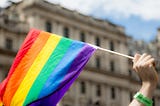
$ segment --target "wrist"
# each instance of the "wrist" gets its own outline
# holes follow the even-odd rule
[[[139,92],[143,94],[145,96],[149,98],[152,98],[154,91],[156,88],[157,87],[151,84],[147,83],[143,84],[145,83],[143,83],[141,88]]]
[[[157,85],[158,84],[144,82],[143,81],[142,86],[141,88],[146,89],[152,92],[153,91],[156,89]]]

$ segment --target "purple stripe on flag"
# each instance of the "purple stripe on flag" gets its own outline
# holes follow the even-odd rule
[[[86,44],[82,50],[75,59],[72,64],[65,77],[64,78],[64,79],[60,85],[57,90],[50,95],[44,98],[38,100],[30,104],[29,106],[56,106],[59,101],[75,80],[79,75],[85,65],[88,61],[90,57],[91,57],[95,50],[96,49]]]

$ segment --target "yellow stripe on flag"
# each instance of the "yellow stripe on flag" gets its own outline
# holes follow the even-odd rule
[[[11,104],[10,106],[23,106],[23,104],[30,89],[35,80],[41,71],[43,67],[54,50],[59,42],[61,38],[62,37],[58,36],[54,35],[55,36],[50,36],[47,42],[44,47],[37,56],[34,62],[28,71],[22,82],[16,92],[12,99]]]
[[[0,100],[0,106],[3,106],[3,104]]]

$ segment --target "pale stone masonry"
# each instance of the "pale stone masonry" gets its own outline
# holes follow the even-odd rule
[[[43,0],[24,0],[18,3],[13,3],[8,7],[2,10],[1,9],[0,26],[0,81],[5,78],[8,72],[10,66],[21,44],[30,28],[35,28],[47,31],[68,37],[75,40],[78,40],[97,45],[104,48],[113,50],[125,54],[129,54],[129,51],[135,51],[135,46],[131,44],[132,39],[126,35],[122,26],[119,26],[104,20],[98,19],[78,13],[77,11],[70,10],[56,4],[53,4]],[[59,106],[127,106],[130,102],[134,94],[136,93],[140,86],[138,77],[134,74],[131,75],[130,70],[131,70],[131,65],[128,59],[123,57],[113,55],[101,51],[97,51],[92,57],[87,65],[84,69],[80,76],[66,94],[59,104]],[[154,97],[155,102],[155,106],[159,106],[160,98],[160,91],[158,88]]]

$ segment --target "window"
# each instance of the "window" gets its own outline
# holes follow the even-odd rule
[[[115,70],[115,65],[114,61],[110,61],[110,68],[111,72],[114,72]]]
[[[81,84],[81,93],[84,94],[86,93],[86,87],[85,82],[82,81],[80,84]]]
[[[45,24],[46,31],[48,32],[52,32],[52,26],[51,22],[47,21]]]
[[[128,64],[131,65],[132,65],[133,61],[130,59],[128,59]],[[131,56],[131,55],[130,54],[130,56]]]
[[[10,17],[11,19],[16,21],[19,20],[19,14],[15,11],[13,11],[11,15],[10,13]]]
[[[133,99],[133,95],[134,94],[130,93],[130,103]]]
[[[132,76],[132,70],[129,69],[129,76]]]
[[[5,46],[7,50],[8,48],[10,51],[13,47],[13,40],[9,38],[6,38],[5,42]]]
[[[99,37],[96,37],[95,41],[96,39],[96,42],[95,42],[97,46],[100,46],[100,41]]]
[[[84,32],[81,32],[80,35],[80,40],[83,42],[85,42],[85,36]]]
[[[69,31],[68,27],[64,27],[63,31],[63,35],[68,38],[69,38]]]
[[[101,86],[99,85],[97,85],[97,88],[96,91],[97,89],[96,94],[99,98],[101,95]]]
[[[115,88],[113,87],[111,87],[111,98],[114,99],[115,99],[116,95],[115,94]]]
[[[152,98],[153,103],[152,106],[155,106],[155,97]]]
[[[100,68],[101,64],[100,59],[100,57],[96,57],[96,67],[99,68]]]
[[[114,45],[113,41],[110,41],[110,50],[114,51]]]
[[[96,101],[94,104],[94,106],[100,106],[100,101]]]

